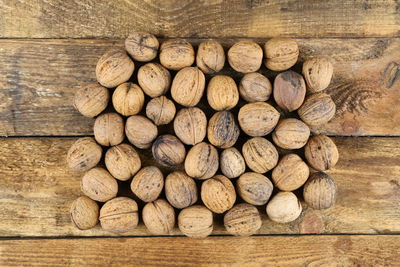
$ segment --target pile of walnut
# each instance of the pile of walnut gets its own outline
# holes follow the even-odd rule
[[[223,222],[228,233],[235,235],[249,235],[257,233],[263,223],[259,212],[266,212],[270,220],[279,223],[287,223],[296,220],[302,212],[302,206],[294,191],[301,188],[305,203],[313,209],[327,209],[335,203],[337,187],[331,176],[323,172],[335,166],[338,160],[338,149],[328,136],[310,136],[310,127],[327,123],[335,114],[335,105],[330,96],[322,92],[330,83],[333,71],[332,64],[326,58],[310,58],[303,63],[302,75],[289,69],[297,62],[299,54],[298,44],[293,39],[272,39],[265,43],[264,50],[254,41],[239,41],[227,51],[227,59],[233,70],[243,74],[239,84],[230,76],[216,74],[224,68],[225,56],[223,47],[217,41],[204,41],[198,47],[196,57],[193,45],[182,39],[167,40],[160,45],[156,37],[145,32],[134,32],[125,41],[125,50],[112,48],[99,59],[96,68],[97,83],[89,84],[77,91],[74,101],[75,108],[85,117],[96,117],[94,125],[94,138],[88,137],[77,140],[68,151],[67,160],[71,171],[84,173],[81,183],[81,189],[84,195],[73,202],[71,210],[72,221],[80,229],[90,229],[100,221],[102,229],[115,233],[129,232],[139,223],[139,207],[145,202],[140,217],[151,234],[169,235],[177,224],[181,232],[190,237],[206,237],[213,232],[213,213],[224,214]],[[170,172],[164,173],[156,166],[143,166],[138,150],[150,149],[155,160]],[[279,72],[272,85],[267,77],[258,72],[262,64],[264,55],[266,68]],[[134,197],[120,197],[121,190],[129,185]],[[159,129],[171,123],[171,134],[159,135]],[[135,63],[154,61],[158,55],[159,63],[143,63],[134,76]],[[199,103],[207,103],[206,109],[197,107]],[[216,112],[208,116],[204,114],[212,110]],[[318,172],[310,171],[309,166]],[[110,101],[113,107],[108,107]]]

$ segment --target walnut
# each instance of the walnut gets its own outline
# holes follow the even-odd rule
[[[137,203],[132,199],[125,197],[117,197],[105,203],[100,210],[100,223],[103,230],[110,232],[119,234],[130,231],[137,227],[139,219]]]
[[[200,43],[197,52],[196,63],[199,68],[206,74],[210,74],[218,72],[223,69],[225,61],[225,57],[224,50],[220,43],[214,40],[211,40]]]
[[[236,194],[235,189],[231,181],[226,177],[222,175],[217,175],[207,180],[202,183],[201,192],[201,198],[206,207],[212,211],[216,213],[222,213],[232,208],[236,200]]]
[[[196,203],[198,197],[197,186],[194,180],[185,173],[176,171],[171,173],[166,177],[165,184],[165,193],[166,197],[170,204],[176,208],[180,209],[185,208]]]
[[[129,179],[139,171],[141,167],[141,161],[139,155],[133,147],[127,144],[119,144],[121,145],[114,146],[108,149],[105,155],[105,164],[107,168],[111,175],[117,179],[122,181],[126,181]]]
[[[299,74],[293,71],[288,70],[277,75],[274,81],[274,93],[273,91],[275,101],[279,107],[286,111],[292,112],[292,111],[296,110],[303,104],[306,92],[306,86],[303,77]]]
[[[248,40],[243,40],[245,41],[240,41],[236,43],[229,49],[228,54],[228,61],[231,67],[235,70],[239,72],[246,73],[254,72],[258,70],[261,66],[263,58],[263,51],[261,47],[256,43]]]
[[[337,148],[335,144],[329,136],[324,136],[315,136],[311,137],[305,147],[305,156],[310,166],[315,169],[320,171],[324,171],[330,169],[335,166],[339,158],[339,153]]]
[[[224,225],[228,233],[238,236],[249,236],[256,233],[262,226],[262,222],[260,214],[256,207],[246,203],[236,205],[225,214],[224,219]]]
[[[236,123],[234,115],[228,111],[221,111],[214,114],[211,118],[208,124],[207,132],[207,136],[210,143],[217,147],[224,148],[232,147],[236,142],[239,136],[240,132],[239,128]]]
[[[159,42],[155,36],[151,34],[146,32],[137,31],[129,34],[128,38],[125,41],[125,49],[131,56],[134,60],[144,62],[150,61],[156,58],[159,46]]]
[[[203,111],[195,106],[191,108],[185,108],[180,110],[177,114],[174,120],[173,127],[174,125],[174,131],[177,137],[184,143],[188,145],[194,145],[202,142],[206,135],[207,127],[207,119]]]
[[[301,187],[307,180],[309,176],[309,168],[305,162],[296,154],[288,154],[283,157],[279,162],[277,166],[273,169],[272,174],[272,179],[276,187],[283,191],[293,191]]]
[[[265,64],[268,69],[275,71],[281,71],[286,70],[293,66],[297,61],[299,54],[299,49],[296,41],[292,39],[286,38],[273,38],[265,43],[264,50],[266,57]]]
[[[134,194],[136,196],[141,200],[145,202],[151,202],[156,200],[159,196],[164,186],[164,178],[162,172],[157,167],[153,166],[147,166],[138,171],[136,175],[133,178],[131,184],[131,190]]]
[[[155,235],[164,235],[171,234],[175,224],[175,212],[173,207],[166,201],[162,199],[158,199],[153,202],[150,202],[145,205],[143,209],[142,214],[143,221],[149,232]]]
[[[137,79],[140,86],[145,94],[153,98],[160,96],[166,93],[170,87],[171,81],[171,76],[168,70],[160,64],[156,63],[148,63],[139,68],[137,75]]]
[[[298,113],[301,119],[307,124],[311,126],[316,126],[324,124],[330,121],[335,115],[336,110],[336,106],[331,97],[324,93],[317,93],[308,96],[305,100],[302,106],[299,108]]]
[[[210,106],[215,110],[219,111],[224,110],[228,110],[234,108],[237,104],[239,100],[239,95],[237,86],[235,82],[231,77],[223,75],[217,75],[212,78],[209,82],[207,89],[207,99]]]
[[[262,205],[266,204],[271,196],[273,189],[273,185],[271,181],[265,176],[261,174],[253,172],[247,172],[242,174],[237,181],[236,187],[239,195],[243,200],[250,204],[257,205]]]
[[[218,151],[211,145],[203,142],[195,145],[191,148],[187,154],[184,165],[186,173],[190,176],[195,178],[202,179],[206,179],[210,178],[215,175],[218,169],[219,164]]]
[[[268,78],[261,74],[256,72],[252,72],[254,73],[249,73],[243,76],[240,83],[239,87],[239,91],[240,95],[245,101],[250,102],[262,102],[268,100],[272,92],[272,86]]]
[[[102,148],[95,142],[94,138],[89,137],[85,137],[77,140],[71,147],[68,151],[67,156],[67,163],[69,168],[74,172],[84,172],[92,168],[98,164],[101,159],[102,155]]]
[[[125,129],[126,135],[130,143],[141,149],[145,149],[150,147],[152,142],[156,138],[158,134],[158,130],[156,126],[150,120],[143,116],[135,115],[128,118],[126,122]]]
[[[241,128],[247,135],[252,136],[264,136],[270,133],[274,128],[277,124],[279,120],[280,114],[274,107],[267,103],[263,102],[255,102],[247,104],[240,108],[239,112],[238,117],[239,124]]]
[[[274,143],[280,147],[286,149],[298,149],[304,146],[307,142],[310,135],[310,130],[308,126],[300,120],[292,118],[288,118],[280,121],[274,130],[272,136]]]
[[[229,178],[234,178],[238,177],[245,172],[246,166],[245,160],[241,154],[236,148],[232,147],[227,149],[223,150],[220,156],[220,164],[221,170],[224,175]]]
[[[75,225],[78,229],[85,230],[92,228],[97,225],[98,221],[99,213],[99,207],[97,203],[91,199],[85,196],[82,196],[73,201],[71,206],[70,213],[71,220]]]
[[[264,173],[272,169],[277,165],[278,161],[278,153],[276,149],[273,144],[266,139],[261,137],[256,137],[250,139],[246,141],[242,148],[242,153],[248,167],[253,171],[259,173]]]
[[[74,106],[83,116],[87,117],[92,118],[100,114],[107,106],[109,101],[110,95],[108,89],[104,87],[97,83],[91,83],[81,88],[75,93],[74,98]]]
[[[145,101],[144,94],[142,90],[138,85],[128,82],[120,85],[116,88],[113,94],[112,98],[112,102],[114,107],[116,111],[122,115],[127,116],[135,115],[141,111]]]
[[[196,206],[187,207],[181,211],[178,217],[178,225],[180,230],[184,235],[195,238],[203,238],[208,236],[212,233],[213,229],[213,216],[212,212],[205,207],[200,205],[194,205]]]
[[[308,89],[312,93],[319,92],[325,89],[329,86],[333,73],[333,66],[331,62],[326,58],[313,58],[306,60],[303,64],[303,69],[302,71],[304,76],[307,83]]]
[[[91,169],[87,172],[85,174],[82,178],[81,185],[81,189],[84,194],[92,199],[96,201],[103,202],[107,201],[117,196],[118,190],[118,184],[116,180],[111,176],[109,172],[104,169],[99,167],[96,167]]]
[[[122,117],[116,113],[105,113],[96,118],[94,125],[94,136],[96,140],[100,145],[107,146],[112,146],[120,144],[124,140],[125,136],[124,131],[124,121]]]
[[[335,182],[333,178],[329,175],[325,173],[321,172],[316,173],[312,174],[307,182],[304,186],[303,194],[305,202],[312,208],[320,210],[321,209],[325,209],[329,208],[335,204],[337,196],[337,187]]]
[[[194,62],[195,56],[195,52],[191,44],[185,40],[181,39],[171,39],[162,43],[160,50],[160,56],[159,54],[160,63],[165,67],[172,70],[179,70],[185,67],[191,66]]]
[[[302,207],[301,204],[294,193],[290,192],[279,192],[270,200],[266,207],[267,214],[270,219],[275,222],[280,223],[286,223],[291,222],[297,219],[300,215],[302,211]]]
[[[166,97],[164,96],[160,96],[149,101],[146,107],[146,116],[154,122],[156,126],[168,124],[173,120],[175,116],[176,110],[174,103]]]
[[[172,135],[160,135],[154,142],[152,146],[152,151],[153,157],[156,161],[165,166],[169,167],[181,164],[185,159],[186,151],[184,146],[178,138]]]
[[[198,104],[200,100],[203,95],[205,86],[205,77],[203,73],[199,68],[195,67],[185,67],[178,72],[175,76],[172,83],[171,90],[171,96],[177,103],[187,107],[192,107]]]

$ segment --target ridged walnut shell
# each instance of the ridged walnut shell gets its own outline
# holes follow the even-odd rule
[[[272,92],[272,86],[268,78],[261,74],[256,72],[252,72],[254,73],[249,73],[243,76],[240,83],[239,87],[239,91],[240,95],[245,101],[250,102],[263,102],[269,99]]]
[[[198,197],[197,186],[194,180],[185,173],[176,171],[178,172],[173,172],[169,174],[166,178],[165,183],[165,194],[168,201],[173,207],[180,209],[185,208],[192,205],[197,202]]]
[[[288,118],[280,121],[273,131],[272,136],[274,143],[278,146],[285,149],[298,149],[304,146],[307,142],[309,138],[310,134],[310,130],[308,126],[303,122],[297,119],[292,118]]]
[[[69,169],[75,172],[84,172],[94,167],[98,164],[101,159],[102,155],[102,148],[96,142],[93,137],[85,137],[77,140],[71,147],[68,151],[67,156],[67,162]]]
[[[286,223],[291,222],[297,219],[300,215],[302,211],[302,207],[300,202],[294,193],[290,192],[279,192],[270,200],[266,207],[267,214],[270,219],[275,222],[280,223]]]
[[[156,58],[159,46],[159,42],[155,36],[149,33],[140,31],[136,31],[129,34],[129,35],[125,41],[125,47],[126,51],[130,54],[133,59],[137,61],[144,62],[150,61]]]
[[[107,106],[110,98],[110,94],[107,88],[104,87],[97,83],[91,83],[81,88],[75,93],[74,98],[74,106],[83,116],[87,117],[92,118],[100,114]]]
[[[205,87],[205,77],[203,73],[199,68],[195,67],[185,67],[178,72],[175,76],[172,83],[171,90],[171,96],[177,103],[187,107],[192,107],[198,104],[200,100],[203,95]]]
[[[243,200],[250,204],[255,205],[263,205],[267,203],[271,196],[273,189],[273,185],[271,181],[265,176],[261,174],[253,172],[247,172],[242,174],[237,181],[236,187],[239,195]]]
[[[111,175],[108,171],[104,169],[99,167],[95,167],[90,170],[83,175],[81,182],[81,191],[87,196],[96,201],[105,202],[117,196],[118,190],[118,183]]]
[[[228,111],[221,111],[214,114],[211,118],[208,124],[207,131],[207,135],[209,142],[215,146],[222,148],[226,148],[231,147],[235,144],[240,134],[240,130],[237,124],[236,124],[234,115]]]
[[[145,202],[151,202],[156,200],[159,196],[164,186],[164,178],[162,172],[157,167],[153,166],[147,166],[138,171],[136,175],[133,178],[131,184],[131,190],[135,196],[137,196],[141,200]]]
[[[148,63],[139,68],[137,75],[137,79],[140,86],[145,94],[153,98],[160,96],[166,93],[170,87],[171,81],[171,76],[168,70],[160,64],[156,63]]]
[[[166,41],[161,44],[159,58],[162,65],[168,69],[175,70],[179,70],[192,65],[195,59],[195,52],[191,44],[185,40],[181,39],[171,39]]]
[[[155,235],[166,235],[171,233],[175,225],[175,212],[173,207],[166,201],[162,199],[158,199],[145,205],[142,212],[142,217],[143,221],[149,232]]]
[[[145,117],[140,115],[135,115],[128,118],[126,122],[125,129],[126,135],[130,143],[137,147],[141,149],[145,149],[150,147],[153,140],[157,137],[158,133],[158,129],[154,123]]]
[[[138,85],[128,82],[120,85],[116,88],[112,96],[112,102],[115,109],[118,113],[124,116],[128,116],[135,115],[141,111],[143,107],[145,99],[144,94],[142,90]]]
[[[225,214],[224,219],[224,225],[228,233],[237,236],[249,236],[255,234],[261,228],[262,224],[261,217],[257,208],[251,205],[246,203],[236,205]]]
[[[219,111],[224,110],[228,110],[234,108],[237,104],[239,100],[239,94],[237,86],[235,82],[231,77],[223,75],[217,75],[212,78],[209,82],[207,89],[207,99],[210,106],[215,110]]]
[[[310,166],[315,169],[320,171],[324,171],[330,169],[334,167],[338,161],[339,157],[339,153],[337,148],[335,144],[332,139],[327,136],[319,135],[321,136],[315,136],[311,137],[306,145],[304,150],[306,159]]]
[[[122,117],[116,113],[106,113],[97,117],[94,124],[94,136],[96,140],[100,145],[107,146],[114,146],[119,144],[123,141],[125,137],[124,128],[124,121]]]
[[[253,171],[259,173],[264,173],[272,169],[277,165],[279,156],[278,152],[273,144],[266,139],[261,137],[254,137],[245,142],[242,148],[242,153],[248,167]]]
[[[223,150],[220,156],[220,165],[221,171],[226,177],[230,178],[234,178],[238,177],[245,172],[246,166],[245,160],[244,159],[242,155],[236,148],[233,147]]]
[[[137,227],[139,219],[137,203],[132,199],[125,197],[117,197],[105,203],[100,210],[100,223],[103,230],[110,232],[119,234],[130,231]]]
[[[176,137],[172,135],[166,134],[168,135],[162,135],[157,138],[154,142],[152,146],[152,150],[153,158],[159,163],[164,166],[170,167],[175,166],[181,164],[185,160],[186,152],[185,148],[181,141]]]
[[[337,187],[335,182],[333,178],[329,175],[325,173],[321,172],[316,173],[312,174],[307,182],[304,186],[303,195],[305,201],[311,208],[320,210],[322,209],[326,209],[331,207],[335,204],[337,196]]]
[[[189,145],[194,145],[199,143],[203,141],[206,135],[207,131],[207,119],[203,111],[196,107],[191,108],[185,108],[180,110],[177,114],[174,120],[173,127],[174,125],[174,131],[176,135],[184,144]]]
[[[71,220],[75,225],[78,229],[85,230],[92,228],[97,225],[98,221],[99,213],[99,207],[97,203],[88,197],[82,196],[73,201],[71,206],[70,213]]]
[[[280,114],[274,107],[267,103],[263,102],[255,102],[247,104],[240,108],[239,112],[238,117],[239,124],[241,128],[247,135],[252,136],[264,136],[270,133],[274,129],[277,124],[279,120]]]
[[[274,81],[274,91],[273,93],[275,101],[279,107],[281,107],[283,110],[291,112],[298,109],[303,103],[305,98],[306,91],[306,87],[304,79],[301,75],[293,71],[288,70],[277,75]]]
[[[301,187],[307,180],[309,176],[310,171],[308,165],[296,154],[288,154],[283,157],[279,162],[277,166],[273,169],[272,174],[272,179],[276,187],[283,191],[293,191]]]
[[[309,91],[314,93],[319,92],[327,88],[330,84],[333,73],[333,66],[331,62],[326,58],[321,58],[315,57],[317,58],[312,58],[305,61],[303,65],[302,71],[308,87]]]
[[[127,144],[119,144],[121,145],[114,146],[108,149],[105,155],[105,164],[107,168],[111,175],[117,179],[122,181],[126,181],[138,172],[141,167],[141,161],[139,155],[133,147]]]
[[[310,95],[306,98],[302,106],[298,109],[298,113],[301,119],[307,124],[311,126],[316,126],[324,124],[330,121],[335,115],[336,110],[336,106],[331,97],[324,93],[318,93]]]
[[[299,50],[297,42],[295,40],[287,38],[273,38],[265,43],[264,48],[264,52],[266,57],[265,64],[268,69],[275,71],[281,71],[286,70],[293,66],[297,61],[299,54]]]
[[[213,229],[213,213],[205,207],[200,205],[194,205],[196,206],[187,207],[181,211],[178,217],[178,225],[181,232],[185,235],[189,237],[198,238],[203,238],[208,236],[212,233]]]
[[[210,178],[215,175],[218,169],[219,165],[219,161],[218,152],[215,147],[207,143],[204,142],[197,144],[191,148],[187,154],[184,165],[186,173],[190,176],[194,178],[201,179],[206,179]]]
[[[225,55],[224,50],[220,43],[214,40],[211,40],[200,43],[197,51],[196,62],[197,67],[201,69],[204,73],[209,74],[215,73],[220,71],[224,67],[225,61]]]
[[[155,125],[160,126],[158,125],[163,125],[168,124],[173,120],[175,116],[176,110],[174,103],[171,100],[164,96],[160,96],[149,101],[146,107],[146,115],[149,119],[153,121]]]
[[[263,51],[261,47],[256,43],[248,40],[243,40],[245,41],[240,41],[236,43],[229,49],[227,54],[229,63],[232,68],[237,71],[243,73],[249,73],[257,71],[261,67],[263,56]]]
[[[235,189],[231,181],[226,177],[222,175],[217,175],[207,180],[202,183],[201,192],[201,198],[205,206],[213,212],[216,213],[222,213],[232,208],[236,200],[236,194]]]

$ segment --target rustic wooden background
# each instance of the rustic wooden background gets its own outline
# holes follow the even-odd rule
[[[161,1],[122,0],[110,1],[78,0],[61,1],[51,0],[0,0],[0,137],[0,195],[0,266],[46,265],[50,266],[89,265],[196,265],[290,265],[365,266],[400,265],[400,2],[396,0],[358,1],[351,0],[331,1],[204,0],[200,1],[173,0]],[[339,194],[337,206],[325,211],[316,211],[306,208],[301,217],[294,222],[286,225],[273,223],[264,216],[264,223],[259,235],[245,238],[228,237],[220,224],[216,226],[215,236],[198,240],[182,237],[178,230],[170,237],[150,236],[142,225],[122,238],[102,231],[99,227],[86,231],[77,230],[70,222],[68,212],[71,201],[80,194],[79,175],[73,175],[66,169],[65,158],[67,149],[80,136],[92,135],[93,120],[82,118],[71,105],[74,92],[81,86],[95,79],[94,71],[97,58],[112,45],[122,46],[127,33],[136,29],[146,30],[160,37],[185,37],[194,44],[205,38],[217,38],[226,46],[241,38],[251,38],[262,44],[268,38],[279,36],[297,37],[302,55],[329,55],[335,62],[334,80],[328,90],[338,107],[336,118],[326,126],[312,130],[333,136],[338,146],[341,158],[337,166],[330,172],[338,182]]]

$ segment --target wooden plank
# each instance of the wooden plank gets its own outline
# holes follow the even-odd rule
[[[337,233],[400,233],[400,138],[334,138],[340,152],[339,164],[330,172],[337,182],[339,190],[338,201],[333,208],[323,211],[315,211],[305,206],[302,216],[293,223],[285,224],[274,223],[267,219],[264,206],[259,208],[264,222],[259,234]],[[111,234],[101,231],[100,227],[85,231],[78,230],[70,223],[69,208],[73,200],[80,195],[80,175],[74,175],[67,170],[65,160],[66,152],[75,139],[71,138],[2,138],[0,142],[0,208],[0,237],[21,236],[107,236]],[[222,216],[215,216],[216,223],[214,234],[225,234],[222,223]],[[150,159],[150,152],[142,151],[141,156],[145,166],[155,164]],[[141,223],[138,228],[126,235],[149,235]],[[130,196],[129,181],[124,183],[126,190],[120,190],[120,195]],[[172,170],[163,168],[164,174]],[[176,229],[174,235],[181,234]]]
[[[85,118],[77,113],[72,106],[72,99],[75,91],[81,86],[95,80],[95,63],[102,53],[114,45],[122,46],[122,40],[0,40],[0,98],[4,99],[0,104],[0,136],[92,135],[93,120]],[[366,39],[298,39],[302,57],[300,61],[309,56],[325,55],[333,59],[335,68],[334,78],[327,92],[332,95],[338,107],[336,118],[328,124],[313,131],[335,135],[400,135],[400,38],[384,39],[368,38]],[[240,76],[227,66],[222,73],[231,75],[239,82]],[[225,39],[221,41],[226,48],[238,39]],[[261,72],[273,78],[275,73],[268,71],[263,66]],[[191,39],[194,45],[198,44],[202,39]],[[261,45],[267,39],[257,39]],[[300,72],[300,64],[294,68]]]
[[[156,238],[136,238],[56,239],[34,240],[14,240],[0,241],[0,266],[82,266],[195,266],[322,266],[396,266],[400,264],[400,236],[351,236],[304,236],[294,237],[290,236],[246,237],[217,237],[202,239],[191,239],[182,237]]]
[[[400,30],[399,2],[395,0],[361,1],[346,0],[342,1],[298,1],[286,0],[282,1],[246,0],[181,1],[131,0],[102,1],[78,0],[63,1],[49,0],[41,1],[19,0],[14,1],[0,0],[0,37],[15,38],[125,38],[131,30],[136,29],[149,31],[161,36],[234,37],[269,37],[282,36],[305,37],[334,37],[399,36]]]

